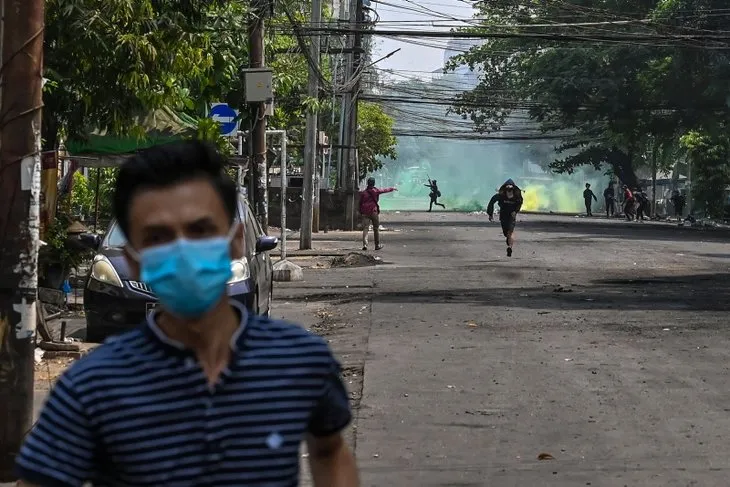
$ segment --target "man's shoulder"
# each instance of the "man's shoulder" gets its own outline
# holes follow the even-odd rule
[[[95,373],[102,369],[127,369],[138,361],[138,352],[143,352],[148,339],[141,326],[119,335],[111,337],[94,349],[88,354],[77,361],[65,372],[64,376],[74,382],[83,382],[91,378]]]

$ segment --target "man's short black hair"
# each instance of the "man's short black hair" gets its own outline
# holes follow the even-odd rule
[[[237,198],[236,184],[226,172],[226,160],[211,144],[193,140],[162,145],[143,150],[126,161],[122,166],[117,177],[113,203],[113,208],[118,224],[125,235],[129,236],[129,210],[133,199],[140,191],[168,187],[194,179],[203,179],[209,182],[220,196],[232,222],[236,216]]]

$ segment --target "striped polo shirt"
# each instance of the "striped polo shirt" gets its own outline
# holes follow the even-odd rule
[[[321,438],[340,432],[351,420],[348,396],[340,375],[340,367],[324,340],[292,324],[253,315],[237,306],[242,318],[240,328],[231,341],[232,360],[215,386],[210,386],[192,351],[166,337],[156,324],[153,315],[145,325],[109,341],[73,365],[56,383],[36,425],[29,434],[16,462],[18,477],[45,487],[82,485],[89,480],[96,486],[168,486],[181,487],[258,486],[298,486],[300,445],[307,433]]]

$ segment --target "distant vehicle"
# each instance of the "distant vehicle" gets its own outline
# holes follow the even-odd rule
[[[104,235],[86,234],[81,237],[86,245],[98,250],[90,269],[84,293],[84,307],[87,324],[87,341],[100,342],[112,335],[123,332],[143,322],[145,318],[157,305],[158,300],[146,284],[132,279],[122,250],[126,240],[116,221],[112,221]],[[278,237],[265,236],[247,201],[241,194],[239,201],[237,219],[244,222],[246,254],[243,259],[231,261],[233,276],[228,284],[228,294],[254,313],[268,315],[271,311],[273,291],[272,264],[267,252],[273,250],[278,244]]]

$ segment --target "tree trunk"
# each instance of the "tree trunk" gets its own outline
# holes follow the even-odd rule
[[[57,121],[51,117],[43,117],[41,125],[42,127],[41,134],[43,142],[43,151],[49,151],[56,150],[58,147],[58,133],[59,129]]]
[[[614,173],[619,180],[621,184],[625,184],[633,189],[638,185],[638,176],[637,178],[633,165],[632,155],[619,149],[614,148],[611,153],[609,162],[613,169]]]

